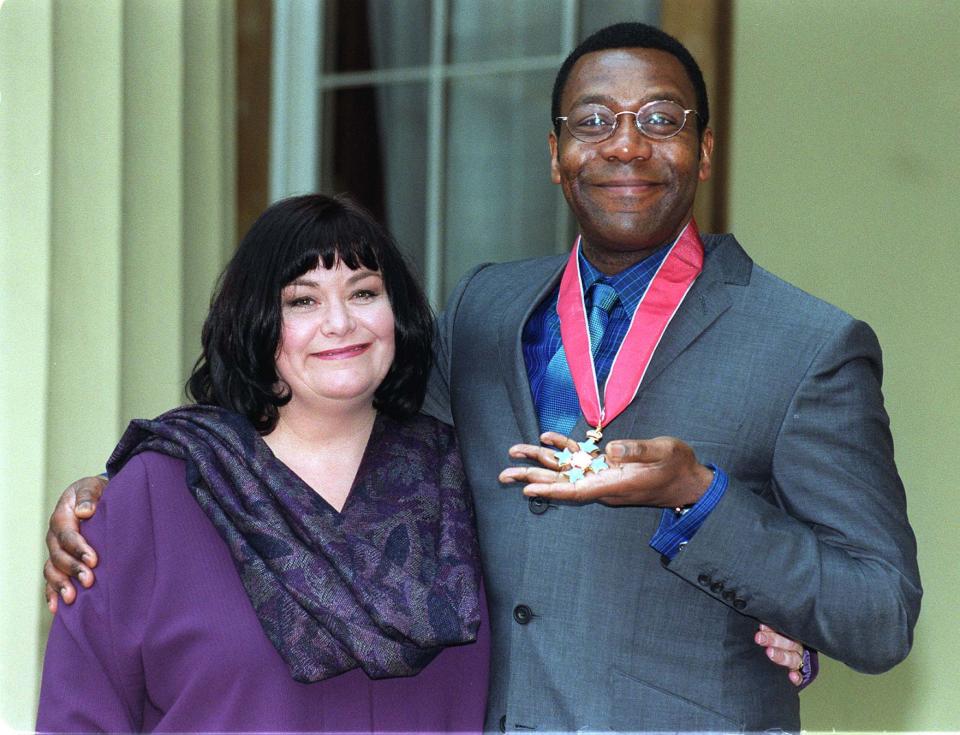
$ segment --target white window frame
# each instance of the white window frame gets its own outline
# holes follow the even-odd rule
[[[427,189],[425,196],[424,288],[432,304],[440,306],[444,281],[443,254],[445,171],[445,140],[448,133],[446,116],[448,81],[456,79],[558,69],[575,42],[581,0],[563,0],[560,47],[564,51],[559,54],[468,63],[446,63],[449,0],[431,0],[430,59],[427,65],[363,71],[324,73],[322,69],[325,9],[323,0],[274,0],[272,88],[270,131],[269,193],[271,201],[294,194],[315,191],[320,187],[323,113],[322,105],[326,93],[335,89],[422,81],[428,85],[427,168]],[[555,238],[557,253],[569,249],[570,214],[558,190]],[[318,131],[313,136],[303,131]]]

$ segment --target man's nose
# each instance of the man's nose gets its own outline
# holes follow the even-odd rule
[[[604,157],[610,160],[616,159],[624,162],[628,162],[636,159],[648,160],[652,153],[652,141],[639,130],[636,113],[627,110],[617,114],[617,125],[611,137],[602,142]]]

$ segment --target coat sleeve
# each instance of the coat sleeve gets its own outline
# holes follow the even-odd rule
[[[50,631],[45,654],[36,729],[41,732],[135,732],[141,729],[145,693],[140,651],[153,588],[153,529],[147,493],[149,477],[143,456],[137,456],[112,480],[93,518],[83,524],[83,534],[99,552],[100,563],[96,569],[96,583],[89,589],[79,589],[76,601],[70,606],[61,604]]]
[[[805,371],[786,412],[775,443],[769,489],[778,504],[767,502],[732,477],[727,493],[683,552],[665,566],[719,600],[864,673],[881,673],[901,661],[909,653],[922,595],[916,556],[916,541],[907,518],[904,489],[894,464],[892,439],[881,393],[881,356],[876,337],[867,325],[848,320],[823,345]]]

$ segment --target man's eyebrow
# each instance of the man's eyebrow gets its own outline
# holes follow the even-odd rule
[[[680,95],[677,90],[662,88],[649,90],[642,98],[637,108],[652,101],[667,100],[672,101],[685,107],[687,103],[684,103],[679,100]],[[601,104],[612,109],[611,105],[617,106],[617,101],[608,95],[602,94],[591,94],[574,101],[574,106],[585,104]]]

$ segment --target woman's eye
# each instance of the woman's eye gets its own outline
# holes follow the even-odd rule
[[[363,302],[371,301],[379,295],[378,291],[371,289],[360,289],[354,293],[354,299]]]
[[[301,308],[313,305],[315,302],[313,298],[308,296],[302,296],[298,297],[294,297],[287,300],[286,305],[292,308]]]

